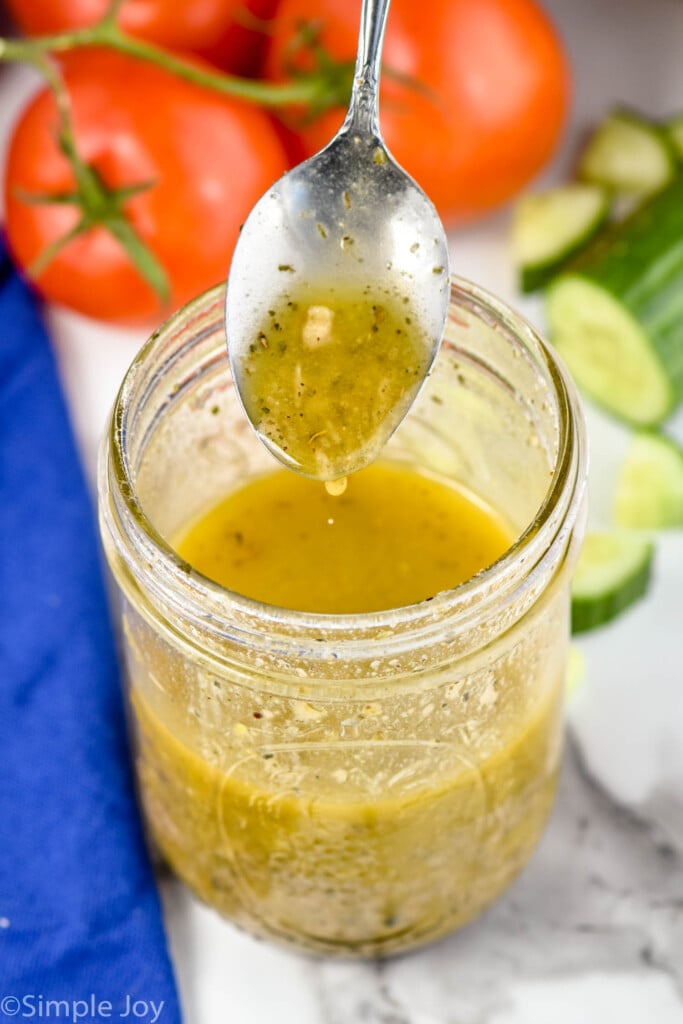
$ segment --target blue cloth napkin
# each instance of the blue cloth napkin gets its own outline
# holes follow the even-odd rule
[[[0,1022],[24,1019],[177,1023],[180,1015],[151,866],[145,849],[132,788],[116,659],[101,576],[93,510],[79,464],[49,344],[32,297],[0,251]]]

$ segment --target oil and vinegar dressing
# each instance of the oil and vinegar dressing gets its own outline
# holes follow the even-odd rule
[[[461,583],[495,561],[511,545],[512,531],[499,515],[463,491],[398,464],[380,461],[352,475],[342,496],[330,496],[320,483],[283,469],[250,482],[227,497],[174,543],[179,552],[195,569],[230,590],[259,601],[289,609],[326,614],[369,613],[416,603]]]
[[[203,899],[256,934],[292,939],[318,951],[388,952],[436,937],[466,922],[499,894],[529,858],[552,804],[558,766],[562,680],[551,668],[540,701],[538,683],[521,664],[509,663],[498,684],[485,672],[442,681],[415,708],[389,689],[385,698],[323,701],[286,697],[206,678],[201,705],[186,717],[186,677],[164,670],[164,654],[147,652],[138,663],[148,665],[134,682],[131,695],[137,726],[141,791],[153,835],[168,863]],[[283,469],[250,481],[188,527],[175,543],[180,554],[203,574],[238,592],[268,603],[320,613],[381,610],[424,599],[475,574],[500,556],[512,541],[512,532],[500,516],[465,492],[387,460],[351,476],[345,495],[332,499],[320,484]],[[394,739],[396,722],[409,738]],[[164,697],[155,681],[164,678]]]
[[[272,451],[286,465],[315,480],[334,481],[371,463],[409,409],[430,367],[434,349],[407,297],[373,289],[369,285],[355,291],[333,286],[300,285],[280,297],[258,329],[246,355],[237,366],[241,396],[249,418]]]

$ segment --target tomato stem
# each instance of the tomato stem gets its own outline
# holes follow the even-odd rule
[[[111,15],[118,7],[114,3],[102,20],[95,25],[64,32],[35,37],[29,40],[0,38],[0,61],[36,63],[37,55],[57,54],[80,48],[103,46],[156,65],[184,80],[214,91],[273,108],[296,104],[310,105],[318,109],[346,103],[348,95],[341,93],[339,65],[332,69],[319,67],[318,71],[295,78],[283,83],[272,83],[233,76],[190,61],[145,41],[126,35],[118,26]]]
[[[114,24],[124,0],[111,0],[99,24]]]
[[[123,248],[141,275],[153,289],[161,303],[162,307],[166,307],[170,299],[170,288],[168,278],[165,270],[152,251],[143,241],[133,227],[129,220],[120,212],[110,218],[103,221],[104,225],[117,240]]]
[[[63,248],[85,231],[88,225],[85,222],[85,218],[81,218],[73,228],[63,235],[54,240],[45,247],[37,257],[26,269],[26,273],[29,278],[36,281]]]
[[[34,279],[39,277],[58,253],[69,243],[92,227],[102,226],[122,245],[131,261],[156,294],[162,305],[166,305],[170,295],[168,278],[162,265],[128,220],[124,208],[126,202],[137,194],[152,186],[153,182],[136,183],[117,189],[108,188],[94,168],[83,161],[78,151],[73,126],[70,99],[61,76],[44,52],[27,46],[27,56],[17,56],[24,44],[11,42],[6,60],[28,60],[45,78],[54,96],[59,118],[58,145],[70,165],[76,184],[75,191],[62,195],[22,195],[22,201],[33,204],[48,203],[70,204],[80,211],[79,220],[68,232],[52,241],[28,268],[27,273]]]

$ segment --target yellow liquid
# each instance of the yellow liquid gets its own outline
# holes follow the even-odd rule
[[[407,412],[427,372],[432,357],[432,345],[405,297],[369,289],[342,292],[338,287],[302,286],[282,296],[263,322],[238,369],[240,391],[249,417],[284,462],[313,479],[335,480],[370,463]]]
[[[470,920],[505,888],[531,855],[552,805],[559,757],[562,674],[566,639],[557,608],[544,611],[542,629],[495,662],[427,677],[429,684],[372,690],[372,680],[361,680],[341,699],[299,697],[296,676],[288,693],[273,691],[266,676],[255,690],[240,679],[181,669],[175,653],[148,634],[128,636],[141,791],[152,834],[169,864],[203,899],[250,932],[295,942],[312,950],[370,955],[391,953],[435,938]],[[504,550],[512,538],[499,517],[462,493],[396,465],[383,464],[352,477],[343,498],[330,498],[321,487],[284,471],[250,483],[194,524],[178,542],[179,553],[206,574],[251,596],[316,611],[357,610],[421,600],[481,569]]]
[[[346,614],[378,611],[416,603],[465,581],[496,560],[511,544],[511,529],[496,515],[459,490],[391,463],[376,463],[350,477],[347,488],[340,497],[331,497],[321,485],[284,469],[251,482],[209,512],[175,544],[181,556],[196,569],[227,588],[261,602],[303,611]]]

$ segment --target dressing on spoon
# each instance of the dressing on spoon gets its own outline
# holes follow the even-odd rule
[[[241,394],[248,416],[260,434],[281,452],[288,465],[307,476],[332,483],[373,460],[387,437],[408,411],[429,368],[432,356],[431,345],[408,299],[367,287],[359,295],[341,288],[305,286],[285,292],[269,311],[250,349],[242,358],[243,385]]]
[[[231,266],[226,299],[226,331],[233,378],[246,413],[259,438],[281,463],[307,476],[327,482],[330,493],[341,492],[343,478],[372,462],[410,409],[438,351],[447,314],[449,287],[447,238],[434,207],[419,187],[389,156],[378,130],[377,99],[380,56],[389,0],[364,0],[354,83],[349,110],[340,132],[324,150],[286,174],[259,200],[242,229]]]

